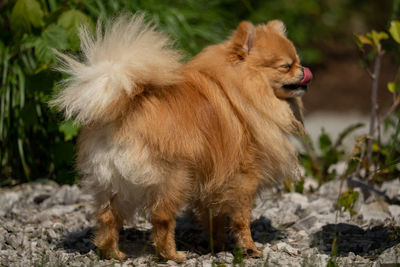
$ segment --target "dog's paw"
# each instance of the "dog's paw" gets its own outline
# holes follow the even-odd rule
[[[126,259],[126,254],[119,250],[115,250],[112,255],[112,258],[116,259],[120,261],[122,261]]]
[[[99,253],[100,257],[106,259],[112,259],[112,258],[117,260],[122,261],[126,259],[126,254],[121,251],[118,249],[105,249],[101,250],[100,248]]]
[[[244,255],[249,258],[257,258],[261,257],[262,253],[261,251],[256,248],[246,248],[248,249],[243,249]]]
[[[162,258],[166,259],[167,260],[171,260],[176,262],[177,263],[181,263],[185,262],[187,258],[186,259],[186,254],[182,251],[176,251],[176,252],[172,254],[166,255],[161,254]]]
[[[182,263],[186,261],[187,257],[186,259],[186,254],[182,251],[177,251],[176,256],[175,254],[174,259],[171,259],[174,261],[178,263]]]
[[[166,260],[170,260],[175,262],[178,263],[182,263],[186,261],[186,256],[185,252],[181,251],[176,251],[172,253],[171,252],[167,253],[162,253],[162,252],[158,255],[160,255],[162,259]]]

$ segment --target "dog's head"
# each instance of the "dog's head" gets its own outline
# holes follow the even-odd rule
[[[270,87],[274,90],[275,95],[279,98],[284,99],[292,98],[302,96],[306,92],[308,83],[312,80],[312,72],[300,64],[300,60],[295,48],[291,41],[286,36],[286,32],[285,25],[280,20],[274,20],[264,25],[253,26],[250,22],[246,21],[241,22],[233,35],[231,40],[233,49],[233,55],[237,60],[245,62],[247,67],[253,69],[254,71],[261,72],[266,76]]]

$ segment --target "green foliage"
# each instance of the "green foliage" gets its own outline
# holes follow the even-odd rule
[[[301,179],[297,181],[293,181],[290,179],[284,179],[283,184],[284,184],[284,188],[286,192],[294,192],[302,194],[304,190],[304,178],[301,178]]]
[[[59,131],[63,133],[64,135],[64,140],[67,141],[73,140],[74,137],[77,136],[80,128],[80,126],[70,120],[63,123],[59,125]]]
[[[232,262],[233,265],[237,265],[236,264],[240,266],[244,266],[244,254],[241,248],[235,247],[233,251],[233,254],[234,258]]]
[[[364,45],[369,45],[373,47],[376,52],[381,53],[382,51],[381,41],[389,38],[389,35],[385,32],[378,32],[374,30],[373,30],[369,33],[367,33],[363,35],[355,35],[357,39],[357,43],[358,47],[362,50]]]
[[[333,241],[332,242],[332,248],[330,258],[329,258],[327,263],[327,267],[338,267],[339,265],[337,261],[338,248],[337,247],[337,237],[334,237]]]
[[[338,200],[337,202],[337,206],[339,207],[343,207],[344,209],[344,211],[348,211],[353,215],[357,213],[353,210],[354,205],[357,200],[359,196],[359,193],[350,188],[350,189],[342,194],[341,195]]]
[[[392,21],[391,24],[389,31],[393,39],[398,43],[400,43],[400,22],[398,21]]]
[[[11,30],[15,33],[19,35],[31,31],[32,27],[39,28],[43,23],[43,18],[44,14],[40,5],[36,0],[18,0],[15,5],[12,11],[10,18]]]
[[[307,136],[303,137],[302,142],[306,148],[306,153],[300,154],[300,160],[306,172],[306,175],[314,177],[322,183],[331,180],[336,176],[336,170],[331,170],[331,166],[338,163],[339,161],[344,160],[345,152],[343,146],[343,142],[346,137],[354,131],[358,129],[364,125],[361,123],[356,123],[345,128],[339,135],[335,142],[333,142],[330,136],[323,129],[318,141],[319,147],[319,152],[315,149],[309,137]]]
[[[384,129],[388,132],[392,131],[391,138],[386,142],[381,142],[380,135],[375,133],[381,130],[382,126],[379,120],[378,127],[372,131],[371,136],[363,135],[355,143],[352,156],[348,161],[348,167],[344,175],[352,173],[358,175],[361,168],[367,169],[366,174],[372,182],[380,182],[398,177],[400,170],[398,166],[400,155],[400,148],[398,140],[400,129],[399,120],[400,114],[395,112],[400,105],[400,70],[395,79],[387,84],[387,88],[393,95],[393,103],[387,114],[379,116],[380,120],[385,120]],[[323,182],[333,178],[336,175],[334,171],[329,172],[330,166],[337,163],[339,160],[343,160],[344,150],[337,149],[348,134],[361,126],[361,124],[351,126],[342,133],[334,145],[328,135],[323,131],[319,139],[320,156],[316,153],[308,137],[302,142],[306,144],[307,154],[301,155],[301,159],[308,175],[312,176]],[[380,32],[374,30],[365,34],[356,34],[356,43],[364,56],[364,65],[367,66],[385,53],[387,45],[384,41],[389,39],[389,33],[382,31]],[[400,21],[392,21],[388,31],[395,42],[390,43],[391,47],[396,46],[400,48],[399,44],[400,36]],[[374,73],[370,75],[374,80],[380,73]],[[370,156],[366,157],[366,151],[370,151]],[[400,49],[396,50],[392,50],[400,54]],[[372,142],[370,146],[366,146],[368,142]],[[371,168],[376,171],[370,173]],[[371,119],[376,116],[371,115]]]
[[[199,52],[204,46],[220,42],[227,38],[241,20],[247,19],[257,23],[263,23],[272,19],[282,19],[288,28],[288,34],[302,55],[302,61],[306,64],[322,62],[323,56],[319,48],[319,40],[345,35],[346,24],[350,15],[357,13],[352,7],[356,6],[361,13],[374,4],[373,0],[359,2],[354,0],[323,1],[315,0],[264,1],[260,0],[250,1],[218,0],[204,1],[190,0],[164,1],[158,0],[120,0],[112,1],[90,0],[79,1],[43,0],[16,0],[6,1],[0,5],[0,113],[0,185],[9,184],[41,178],[55,179],[59,182],[73,183],[77,177],[73,172],[74,145],[80,127],[70,122],[62,122],[60,116],[46,104],[55,90],[58,81],[65,77],[52,70],[55,66],[55,58],[54,49],[77,54],[80,45],[77,33],[79,25],[86,24],[89,28],[93,28],[98,18],[109,19],[122,12],[132,12],[145,11],[150,19],[176,41],[176,46],[184,51],[189,58]],[[317,170],[321,162],[309,162],[311,170]],[[322,140],[325,154],[329,156],[330,147]],[[300,183],[292,190],[301,191]]]
[[[371,158],[367,159],[362,156],[361,150],[366,149],[361,141],[357,146],[359,148],[357,152],[360,155],[357,156],[358,164],[368,170],[374,167],[375,172],[370,175],[371,181],[376,182],[381,182],[398,176],[400,172],[398,165],[400,154],[400,147],[398,143],[400,113],[395,112],[400,104],[400,74],[399,70],[393,82],[388,82],[387,87],[389,92],[393,94],[393,103],[387,114],[379,118],[385,121],[383,130],[395,132],[387,142],[381,142],[380,137],[374,139],[375,135],[368,138],[371,142],[370,150]],[[365,55],[364,60],[367,64],[371,62],[366,55],[364,50],[364,46],[371,47],[373,51],[373,60],[382,55],[386,52],[387,48],[392,49],[393,55],[400,54],[400,21],[395,20],[390,22],[390,27],[387,32],[377,32],[373,30],[369,33],[362,35],[357,35],[357,43],[360,49]],[[383,42],[389,38],[388,32],[394,41],[388,42]],[[382,126],[375,131],[380,131]],[[397,50],[392,48],[397,46]]]
[[[47,102],[50,98],[56,84],[61,79],[61,75],[51,70],[55,62],[54,49],[76,51],[79,46],[79,42],[76,38],[77,27],[80,22],[84,22],[94,25],[93,21],[86,15],[72,7],[58,4],[52,5],[34,0],[17,0],[14,5],[5,11],[5,16],[9,16],[9,25],[1,23],[2,30],[0,34],[0,71],[2,75],[1,84],[0,129],[1,167],[0,172],[1,176],[0,185],[10,184],[15,182],[40,178],[50,178],[60,182],[75,182],[76,176],[73,172],[74,144],[78,129],[70,122],[66,122],[59,127],[60,122],[55,112],[48,109]],[[5,31],[4,27],[10,29],[13,34],[13,38],[9,38],[9,31]],[[64,11],[64,7],[71,10]]]

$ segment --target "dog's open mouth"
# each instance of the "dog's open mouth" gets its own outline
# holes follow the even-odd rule
[[[290,84],[283,85],[283,88],[290,90],[307,90],[307,86],[311,80],[312,80],[313,76],[311,72],[308,68],[303,68],[303,78],[298,83]]]
[[[290,90],[307,90],[307,85],[305,84],[285,84],[287,85],[283,85],[283,88]]]

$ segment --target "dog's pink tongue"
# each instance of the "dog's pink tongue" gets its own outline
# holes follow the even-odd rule
[[[305,85],[309,83],[312,79],[313,77],[312,73],[309,68],[304,68],[304,77],[302,81],[301,80],[300,85]]]

